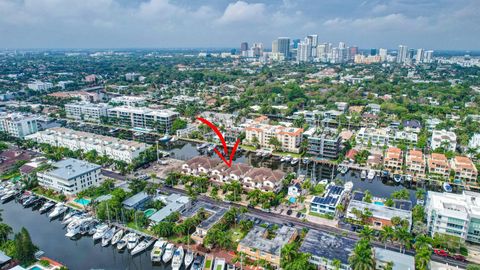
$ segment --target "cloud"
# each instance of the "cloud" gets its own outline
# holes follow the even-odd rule
[[[246,2],[242,1],[237,1],[237,2],[229,4],[225,10],[223,14],[218,20],[219,23],[227,24],[231,23],[246,22],[251,22],[260,21],[265,18],[264,10],[265,12],[265,4],[259,3],[250,4]]]

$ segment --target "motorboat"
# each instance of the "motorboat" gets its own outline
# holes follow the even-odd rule
[[[402,175],[398,174],[394,174],[393,176],[393,180],[398,183],[400,183],[402,180]]]
[[[212,152],[216,147],[216,145],[215,144],[211,144],[207,147],[207,151],[210,152]]]
[[[132,236],[130,235],[134,233],[129,233],[125,235],[118,241],[117,245],[117,249],[120,250],[124,249],[126,246],[128,242],[128,239]]]
[[[285,162],[290,162],[292,160],[292,156],[291,155],[287,155],[285,158]]]
[[[58,203],[53,210],[48,216],[50,218],[55,218],[64,213],[68,208],[67,206],[66,206],[62,203]]]
[[[84,235],[89,234],[92,229],[98,224],[98,221],[92,218],[87,218],[82,224],[80,228],[80,234]]]
[[[127,242],[127,249],[131,250],[135,248],[137,245],[139,241],[139,236],[134,233],[132,233],[128,239]]]
[[[52,201],[47,201],[39,210],[40,213],[42,213],[46,212],[56,204]]]
[[[405,181],[410,182],[414,179],[413,178],[411,175],[405,175]]]
[[[152,245],[155,241],[154,239],[149,237],[150,238],[145,238],[139,243],[135,247],[131,252],[131,254],[132,256],[138,254],[142,252]]]
[[[262,156],[263,157],[269,157],[273,154],[272,153],[271,151],[264,150],[266,151],[263,151]]]
[[[67,226],[67,233],[64,235],[69,238],[73,237],[81,232],[80,231],[83,222],[81,219],[77,219],[73,221]]]
[[[330,182],[329,181],[328,179],[324,179],[320,181],[319,180],[319,184],[326,185]]]
[[[77,212],[74,211],[69,213],[63,218],[61,223],[65,225],[69,224],[70,223],[74,220],[80,219],[81,218],[81,214]]]
[[[349,192],[353,190],[353,187],[354,185],[352,181],[349,181],[345,183],[344,186],[344,190],[347,192]]]
[[[375,178],[376,174],[376,172],[372,170],[371,169],[368,173],[367,178],[369,180],[373,180]]]
[[[23,200],[22,206],[26,208],[29,207],[35,203],[38,202],[39,198],[36,196],[31,196],[28,198],[24,201]]]
[[[443,186],[444,191],[448,193],[451,193],[453,189],[452,190],[452,186],[447,182],[444,182],[442,186]]]
[[[349,168],[346,166],[339,166],[338,168],[339,172],[343,175],[346,174]]]
[[[224,258],[217,258],[215,259],[214,270],[224,270],[225,268],[226,263]]]
[[[305,159],[304,157],[302,161],[303,163],[304,164],[308,164],[310,161],[310,159],[305,157]]]
[[[3,203],[13,198],[17,193],[17,191],[15,190],[11,190],[7,192],[6,191],[5,195],[3,195],[0,199],[2,203]]]
[[[105,233],[102,237],[102,246],[104,247],[108,246],[110,242],[114,235],[115,235],[116,229],[114,226],[107,231]]]
[[[109,230],[109,225],[107,224],[100,224],[96,227],[95,232],[92,237],[94,241],[102,238],[105,233]]]
[[[162,260],[162,256],[164,251],[165,246],[167,245],[167,241],[163,240],[157,240],[154,244],[153,248],[151,252],[151,261],[154,262],[159,262]]]
[[[255,156],[260,157],[263,155],[263,151],[261,150],[257,150],[255,154]]]
[[[88,235],[92,235],[93,236],[96,232],[96,230],[99,225],[97,220],[96,219],[93,225],[93,226],[90,227],[87,233]]]
[[[213,269],[214,261],[214,256],[212,255],[206,255],[206,258],[205,256],[204,261],[203,270],[211,270]]]
[[[299,161],[299,159],[297,158],[292,158],[291,163],[291,165],[296,165]]]
[[[179,270],[183,263],[185,253],[183,248],[184,247],[180,246],[175,251],[173,255],[172,262],[172,270]]]
[[[382,177],[387,178],[390,176],[389,173],[389,171],[385,170],[384,170],[382,172]]]
[[[167,135],[164,136],[159,139],[160,142],[165,143],[171,140],[172,138],[171,136]]]
[[[116,244],[122,239],[124,232],[123,230],[118,230],[112,238],[111,242],[112,246]]]
[[[365,179],[367,175],[367,171],[366,170],[362,170],[360,176],[361,179]]]
[[[193,251],[189,249],[188,249],[185,254],[184,262],[185,266],[185,268],[188,268],[192,263],[194,259],[195,255]]]
[[[172,258],[174,250],[174,244],[170,243],[169,242],[166,246],[162,259],[162,260],[164,263],[168,263]]]
[[[197,150],[205,149],[204,148],[208,147],[209,144],[207,143],[202,143],[204,144],[197,145],[196,149],[197,147]]]
[[[196,255],[191,268],[193,270],[202,270],[203,266],[203,262],[204,258],[202,255]]]

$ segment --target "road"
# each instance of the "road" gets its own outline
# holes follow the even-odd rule
[[[299,228],[306,228],[316,230],[330,234],[341,235],[346,238],[357,241],[360,239],[359,235],[355,232],[351,231],[306,221],[299,220],[298,218],[290,216],[267,212],[254,208],[249,208],[249,215],[272,223],[281,224],[288,224],[290,223]],[[465,269],[468,263],[462,262],[432,254],[432,261],[443,263],[447,263],[452,266],[457,266]],[[242,207],[244,206],[242,205],[234,203],[229,203],[221,201],[217,201],[205,195],[198,195],[197,200],[213,204],[222,206],[227,208],[231,206]],[[102,170],[102,174],[108,177],[120,180],[125,181],[128,177],[108,170]],[[163,186],[161,190],[168,193],[178,193],[188,196],[185,190]],[[395,245],[388,244],[386,247],[389,250],[396,251],[398,252],[400,247]],[[375,247],[384,248],[385,244],[377,241],[371,242]],[[414,250],[406,250],[406,254],[414,256],[415,254]]]

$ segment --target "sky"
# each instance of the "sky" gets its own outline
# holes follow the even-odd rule
[[[280,36],[302,38],[309,34],[318,34],[320,42],[331,42],[335,44],[341,41],[364,48],[395,48],[401,43],[413,48],[438,49],[480,50],[480,0],[282,0],[11,0],[0,0],[0,48],[238,48],[242,41],[263,43],[266,48],[271,48],[271,41]]]

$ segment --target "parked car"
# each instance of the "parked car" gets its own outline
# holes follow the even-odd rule
[[[443,257],[447,257],[448,256],[448,252],[444,251],[446,250],[440,249],[434,249],[434,253],[439,256]]]
[[[457,254],[453,255],[452,254],[451,258],[456,260],[459,261],[465,262],[466,260],[466,259],[463,255]]]
[[[292,210],[290,209],[288,210],[287,210],[286,214],[289,215],[293,214],[292,213]]]

